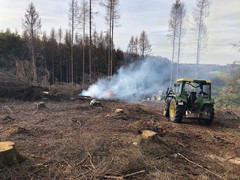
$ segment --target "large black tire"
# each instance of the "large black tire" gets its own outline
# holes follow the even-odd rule
[[[214,108],[212,104],[208,104],[210,105],[206,105],[204,108],[204,113],[208,115],[209,117],[209,118],[204,120],[204,124],[207,125],[211,125],[212,121],[213,123],[214,115]]]
[[[182,105],[177,105],[176,100],[174,99],[172,99],[170,103],[169,112],[169,119],[174,122],[179,123],[181,123],[183,118],[184,110],[184,106]]]
[[[164,104],[163,114],[165,117],[169,117],[169,110],[171,99],[166,99],[165,103]]]

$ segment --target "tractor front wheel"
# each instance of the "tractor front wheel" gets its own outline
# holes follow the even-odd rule
[[[184,106],[182,105],[178,105],[175,99],[172,99],[170,103],[169,112],[169,116],[170,120],[177,123],[181,123],[183,118],[184,108]]]

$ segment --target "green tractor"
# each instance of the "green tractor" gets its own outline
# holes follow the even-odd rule
[[[211,97],[211,80],[197,80],[186,78],[177,79],[177,83],[174,84],[175,90],[167,90],[165,97],[164,116],[169,117],[170,120],[177,123],[181,123],[183,118],[195,118],[199,120],[203,120],[204,124],[209,125],[212,123],[214,116],[214,101]]]

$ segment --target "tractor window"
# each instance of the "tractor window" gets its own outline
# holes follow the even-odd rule
[[[203,92],[204,92],[209,95],[210,95],[210,85],[208,84],[206,84],[202,86],[202,88]]]
[[[211,91],[210,86],[209,84],[200,84],[200,85],[197,89],[197,93],[203,95],[210,95],[210,89]]]
[[[196,92],[196,89],[195,88],[199,85],[195,83],[190,83],[188,82],[186,83],[185,84],[183,91],[188,93],[192,92]]]
[[[178,94],[182,93],[181,92],[182,87],[182,83],[179,83],[175,84],[175,92]]]

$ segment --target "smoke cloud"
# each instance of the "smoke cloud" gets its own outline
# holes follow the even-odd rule
[[[80,94],[82,96],[90,96],[95,98],[104,99],[116,99],[124,101],[138,101],[144,98],[150,97],[154,94],[158,93],[160,91],[166,91],[167,86],[169,85],[170,69],[170,64],[168,60],[161,58],[147,58],[145,59],[136,61],[126,66],[121,67],[117,72],[117,73],[110,78],[106,78],[100,79],[94,84],[90,86],[87,90],[83,90]]]

